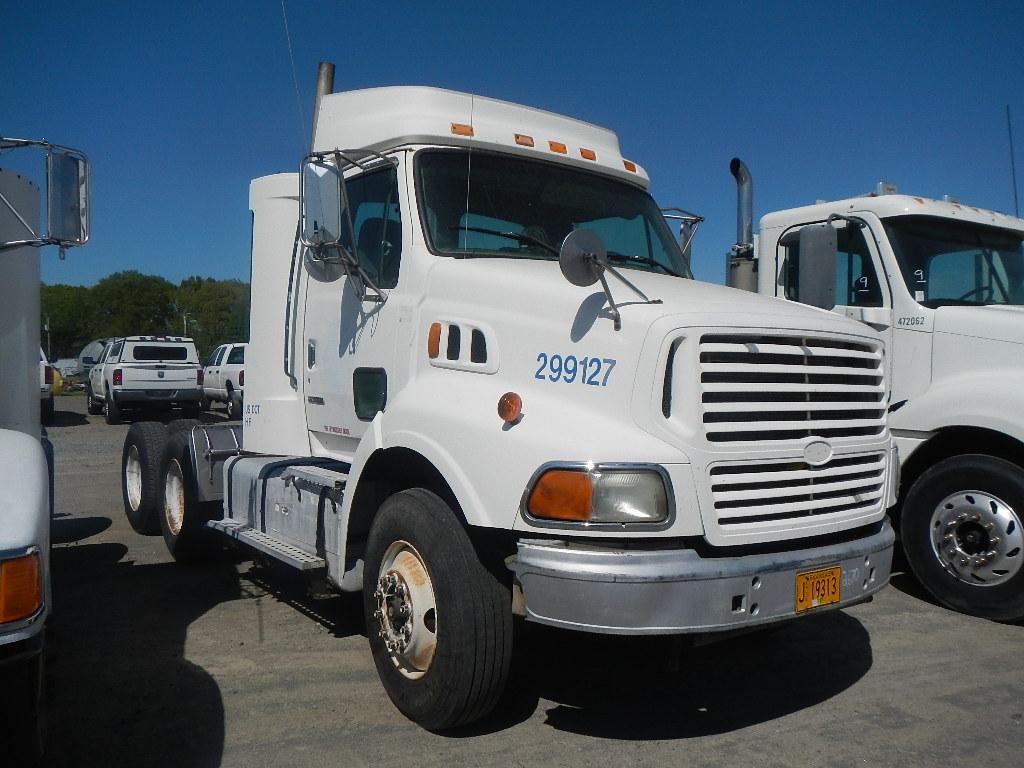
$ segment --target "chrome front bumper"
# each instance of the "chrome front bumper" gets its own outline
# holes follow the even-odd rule
[[[719,558],[703,558],[691,549],[653,550],[630,550],[578,545],[570,541],[520,540],[517,553],[507,560],[522,598],[521,607],[528,619],[545,624],[591,632],[619,634],[680,634],[724,632],[796,618],[795,584],[797,574],[839,564],[843,570],[839,602],[827,606],[828,610],[861,602],[888,584],[895,534],[886,518],[878,531],[857,540],[802,550]],[[823,609],[813,609],[800,615],[814,614]]]

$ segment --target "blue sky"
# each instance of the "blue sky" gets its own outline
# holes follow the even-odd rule
[[[44,281],[86,284],[125,268],[160,274],[175,282],[191,274],[248,279],[248,180],[295,167],[307,146],[317,61],[336,63],[336,90],[399,84],[426,84],[473,92],[572,115],[616,130],[625,155],[647,167],[658,203],[687,208],[708,217],[694,247],[694,273],[703,280],[722,281],[724,256],[735,234],[735,191],[727,162],[737,154],[749,164],[755,180],[755,218],[768,211],[867,191],[884,178],[906,191],[935,198],[949,193],[975,205],[1013,212],[1005,105],[1013,114],[1019,176],[1024,166],[1024,2],[778,3],[471,2],[367,3],[285,1],[299,85],[297,100],[279,0],[230,3],[5,2],[0,30],[0,135],[46,139],[82,148],[92,161],[93,241],[61,262],[48,251],[43,264]]]

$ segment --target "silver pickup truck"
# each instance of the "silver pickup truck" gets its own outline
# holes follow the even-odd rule
[[[108,346],[90,372],[86,393],[89,413],[96,415],[103,412],[109,425],[119,423],[124,409],[155,409],[176,406],[198,414],[203,394],[203,374],[193,339],[185,337],[149,336],[130,336],[116,339]]]

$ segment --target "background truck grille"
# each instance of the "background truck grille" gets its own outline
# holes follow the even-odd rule
[[[812,436],[836,438],[878,435],[885,429],[885,390],[881,349],[877,344],[841,339],[749,334],[707,334],[699,340],[702,417],[708,442],[773,441],[797,440]]]
[[[877,453],[836,457],[824,465],[814,466],[801,461],[776,461],[753,464],[732,464],[713,466],[710,470],[713,501],[718,524],[723,528],[844,513],[844,517],[857,511],[871,511],[884,503],[886,453]]]

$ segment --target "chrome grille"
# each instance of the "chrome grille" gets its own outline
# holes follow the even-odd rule
[[[833,515],[854,516],[859,512],[870,512],[884,504],[886,456],[884,452],[848,456],[838,456],[821,466],[813,466],[802,461],[785,460],[754,463],[716,465],[710,469],[711,490],[718,525],[724,530],[743,526]]]
[[[699,344],[702,417],[707,440],[714,443],[800,440],[812,436],[830,438],[858,437],[882,434],[885,428],[885,389],[880,345],[846,339],[752,334],[706,334]]]

